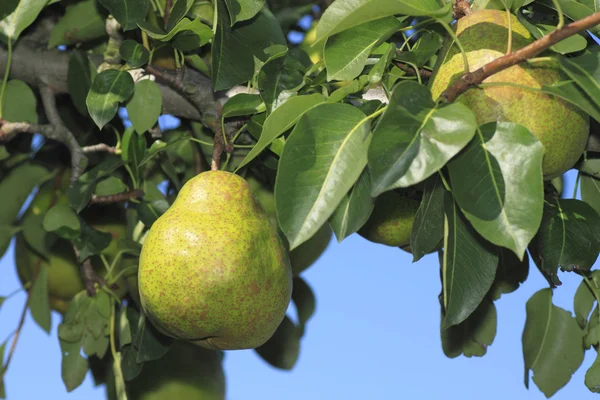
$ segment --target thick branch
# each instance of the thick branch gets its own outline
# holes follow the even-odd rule
[[[440,97],[450,102],[454,101],[458,96],[467,90],[472,86],[481,83],[490,76],[503,70],[534,57],[541,53],[553,45],[564,39],[596,25],[600,24],[600,12],[597,12],[567,25],[560,29],[556,29],[549,34],[516,51],[496,59],[476,70],[465,74],[442,93]]]
[[[22,80],[34,87],[39,87],[43,84],[49,86],[57,94],[69,93],[67,81],[68,71],[69,53],[56,50],[42,51],[28,47],[23,43],[19,43],[14,49],[10,78]],[[157,82],[163,96],[163,113],[172,115],[182,118],[200,121],[202,116],[198,109],[182,95],[163,83]],[[207,103],[214,102],[212,86],[209,79],[195,70],[188,69],[185,75],[189,84],[195,86],[199,97],[205,98]],[[7,50],[0,45],[0,71],[4,71],[7,66]],[[98,65],[103,61],[101,57],[93,59]]]

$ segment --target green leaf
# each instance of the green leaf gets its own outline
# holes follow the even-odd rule
[[[88,203],[94,193],[96,184],[97,181],[110,175],[124,164],[121,157],[114,155],[109,155],[104,158],[102,162],[86,172],[75,182],[73,186],[69,188],[67,192],[69,204],[76,212],[80,212]]]
[[[560,54],[565,54],[577,52],[583,50],[587,47],[587,41],[581,34],[576,34],[562,40],[550,47],[551,50]],[[535,39],[539,39],[547,35],[556,30],[556,26],[538,23],[536,24],[529,22],[528,18],[521,13],[517,13],[517,18],[531,33]]]
[[[280,56],[275,57],[267,61],[262,67],[258,75],[258,85],[261,96],[266,106],[268,113],[272,112],[291,98],[305,85],[304,76],[307,69],[307,58],[304,63],[297,55],[301,53],[303,57],[307,57],[304,53],[292,50]]]
[[[298,122],[289,137],[280,160],[275,187],[275,194],[278,219],[282,230],[290,243],[290,251],[307,240],[326,222],[346,194],[355,183],[366,164],[367,135],[370,128],[370,119],[357,109],[347,104],[321,104],[306,112]]]
[[[594,52],[575,57],[569,58],[563,56],[559,57],[560,65],[563,71],[578,84],[580,89],[581,89],[594,101],[596,106],[600,106],[600,87],[598,83],[600,80],[600,52]]]
[[[253,94],[239,93],[228,99],[226,103],[223,106],[222,113],[222,117],[225,118],[237,116],[251,115],[257,113],[263,102],[259,95]]]
[[[12,80],[7,83],[4,93],[5,99],[9,99],[9,101],[3,101],[2,118],[8,121],[15,122],[19,122],[38,123],[37,102],[36,97],[32,90],[25,82],[18,80]]]
[[[369,77],[366,75],[361,75],[358,79],[354,80],[349,84],[342,87],[336,90],[329,96],[328,101],[330,103],[335,103],[343,101],[346,97],[355,93],[362,91],[369,83]]]
[[[285,370],[291,370],[295,365],[299,355],[300,349],[300,336],[297,328],[287,315],[286,315],[275,332],[267,342],[261,346],[255,349],[256,353],[265,361],[273,367]]]
[[[386,40],[402,26],[397,18],[390,16],[361,24],[331,37],[327,41],[324,51],[324,62],[327,69],[327,80],[351,80],[356,78],[364,68],[368,57],[372,50],[376,46]]]
[[[261,134],[255,146],[249,152],[241,163],[238,168],[239,169],[246,165],[255,158],[265,149],[278,137],[293,126],[302,116],[307,111],[316,106],[325,102],[325,97],[320,94],[310,94],[312,95],[297,96],[293,97],[272,112],[266,119],[263,126]]]
[[[160,140],[153,142],[151,146],[146,153],[140,162],[139,166],[143,166],[151,159],[162,152],[170,149],[175,146],[181,145],[183,141],[188,141],[190,137],[185,133],[179,135],[167,143]]]
[[[437,33],[430,31],[426,31],[421,34],[416,42],[409,51],[404,51],[396,55],[395,59],[405,62],[414,64],[418,67],[424,66],[438,51],[442,45],[443,38]]]
[[[306,324],[313,315],[316,309],[316,299],[314,293],[305,280],[300,277],[294,277],[293,284],[292,299],[295,305],[298,317],[298,327],[299,335],[303,336],[305,332]]]
[[[0,145],[0,161],[3,161],[9,158],[10,157],[10,153],[7,151],[5,146],[4,145]]]
[[[87,117],[89,114],[86,105],[86,99],[93,82],[97,74],[96,68],[91,63],[86,53],[78,49],[74,49],[69,56],[69,62],[67,80],[69,94],[74,105],[80,114]]]
[[[43,222],[44,229],[49,232],[55,232],[61,237],[68,240],[73,240],[80,234],[81,228],[80,220],[74,210],[69,206],[62,204],[57,204],[46,212]]]
[[[214,90],[219,91],[250,80],[254,74],[255,58],[265,62],[268,57],[263,50],[273,44],[285,44],[286,40],[276,19],[270,11],[263,9],[253,18],[246,23],[231,28],[231,21],[224,0],[217,0],[218,21],[212,47],[212,79]]]
[[[524,283],[528,276],[529,272],[529,258],[525,257],[521,260],[511,251],[505,248],[499,248],[499,263],[495,278],[489,293],[492,300],[497,300],[504,294],[512,293],[519,288],[520,284]]]
[[[598,353],[595,360],[586,372],[584,381],[589,390],[594,393],[600,393],[600,356]]]
[[[544,93],[550,94],[563,99],[576,106],[596,120],[600,120],[600,108],[574,81],[570,80],[566,81],[557,82],[551,85],[543,85],[540,90]]]
[[[583,346],[586,350],[590,349],[592,346],[597,347],[600,343],[600,319],[598,305],[595,306],[590,316],[584,331],[583,330],[584,335]]]
[[[472,228],[457,206],[450,192],[445,192],[445,218],[444,229],[445,233],[442,272],[444,315],[442,325],[442,330],[465,321],[479,305],[490,288],[495,277],[499,259],[496,248],[483,240]]]
[[[523,343],[523,351],[525,366],[525,386],[529,387],[529,376],[530,370],[534,372],[533,380],[541,391],[548,397],[552,396],[570,380],[571,376],[580,366],[584,357],[584,350],[582,346],[583,334],[576,321],[569,312],[552,304],[552,289],[546,288],[535,293],[528,301],[526,306],[527,317],[522,339]]]
[[[19,38],[20,34],[36,20],[39,14],[46,5],[49,0],[21,0],[9,15],[0,20],[0,39],[6,43],[10,40],[14,42]]]
[[[132,128],[127,128],[122,139],[122,151],[121,155],[124,161],[133,167],[132,169],[135,179],[139,181],[139,167],[146,151],[146,141],[144,135],[136,133]]]
[[[144,46],[137,42],[133,40],[125,40],[121,45],[119,51],[122,58],[126,61],[128,65],[134,68],[140,67],[148,62],[149,58],[149,52]]]
[[[265,3],[265,0],[225,0],[231,21],[231,26],[238,22],[247,20],[252,18],[261,10]]]
[[[178,44],[186,46],[181,50],[188,51],[196,49],[205,44],[212,38],[212,30],[198,18],[191,20],[188,18],[183,18],[169,31],[165,31],[148,22],[143,21],[138,23],[139,27],[152,38],[162,42],[166,42],[173,39],[173,45],[175,46],[178,39],[179,35],[192,35]]]
[[[558,0],[562,12],[569,18],[575,21],[586,17],[594,13],[598,7],[594,1],[595,0]],[[535,2],[539,2],[556,11],[556,8],[553,0],[538,0]],[[600,34],[600,27],[597,25],[588,29],[595,34]]]
[[[496,308],[493,302],[486,298],[468,318],[460,324],[453,326],[441,331],[442,347],[445,355],[451,359],[463,354],[467,357],[481,357],[486,354],[488,346],[492,345],[496,335],[497,325],[497,313]]]
[[[142,21],[146,16],[148,5],[148,0],[98,0],[120,24],[124,31],[132,30],[137,28],[137,23]]]
[[[4,18],[12,13],[16,8],[19,3],[20,0],[4,0],[4,1],[0,3],[0,20],[4,19]]]
[[[128,188],[123,181],[115,176],[111,176],[98,182],[96,186],[95,194],[99,196],[107,196],[112,195],[126,191]]]
[[[424,255],[432,252],[438,247],[444,236],[444,195],[445,191],[441,180],[438,176],[434,176],[426,181],[422,200],[415,217],[411,234],[410,243],[411,252],[413,255],[413,262],[420,260]]]
[[[585,174],[580,175],[580,181],[581,199],[593,207],[596,212],[600,214],[600,181],[592,177]]]
[[[476,11],[484,9],[488,9],[505,10],[508,8],[515,12],[520,8],[525,5],[532,2],[534,0],[474,0],[471,7],[472,11]]]
[[[127,317],[127,307],[123,307],[119,313],[118,341],[120,348],[122,348],[132,342],[132,336],[130,324],[129,320]]]
[[[577,167],[580,171],[593,177],[597,179],[600,179],[600,159],[590,159],[588,158],[581,163]]]
[[[39,165],[27,162],[20,165],[13,169],[0,180],[0,193],[11,194],[3,196],[2,203],[2,207],[0,207],[0,225],[11,225],[18,215],[22,207],[34,188],[49,178],[49,171],[45,168]]]
[[[530,246],[530,251],[535,262],[542,270],[551,276],[555,276],[559,267],[566,269],[576,268],[581,269],[590,269],[597,258],[600,251],[600,218],[595,210],[585,202],[573,199],[553,199],[545,202],[542,222],[538,232]]]
[[[583,278],[574,296],[574,307],[575,317],[577,322],[582,329],[586,327],[588,318],[596,300],[594,294],[584,279]]]
[[[12,238],[16,231],[15,227],[8,225],[0,225],[0,259],[4,255],[10,245]]]
[[[49,266],[41,265],[32,287],[28,304],[33,319],[41,328],[49,334],[51,327],[51,315],[48,290],[48,282]]]
[[[105,18],[101,13],[95,0],[86,0],[72,5],[67,5],[65,13],[58,21],[52,30],[48,44],[48,48],[54,48],[60,45],[71,45],[89,41],[100,38],[106,35]]]
[[[87,108],[90,115],[100,130],[109,122],[114,118],[117,112],[119,103],[128,99],[134,93],[134,82],[130,74],[126,71],[109,69],[100,73],[95,77],[86,99]]]
[[[424,86],[413,81],[405,81],[397,84],[390,97],[390,102],[373,132],[373,138],[368,153],[369,165],[372,181],[372,195],[376,196],[391,189],[410,186],[423,181],[436,172],[469,143],[475,133],[477,125],[474,113],[464,105],[457,103],[438,108],[432,99],[430,91]]]
[[[151,80],[145,79],[135,83],[135,90],[132,97],[128,102],[126,106],[129,118],[133,126],[138,133],[142,134],[153,127],[157,122],[162,110],[162,94],[157,84]]]
[[[366,223],[374,208],[374,200],[371,196],[371,191],[370,174],[367,168],[365,168],[355,184],[352,188],[343,198],[331,216],[329,221],[332,229],[336,236],[338,243],[350,235],[356,232]]]
[[[385,46],[385,50],[378,61],[372,66],[368,75],[370,84],[376,84],[382,81],[385,73],[392,60],[397,48],[394,43],[386,43],[381,46]],[[377,109],[380,106],[373,103],[369,104],[373,106]]]
[[[71,392],[82,384],[88,371],[89,366],[87,360],[80,355],[81,342],[70,343],[62,340],[61,339],[60,344],[62,355],[61,371],[62,379],[68,392]]]
[[[166,28],[167,31],[171,31],[188,13],[194,4],[195,0],[175,0],[173,6],[169,15],[168,22]]]
[[[542,219],[543,200],[544,196],[543,187],[542,161],[544,150],[542,143],[524,126],[506,122],[484,124],[478,129],[475,137],[462,153],[448,163],[454,196],[461,209],[476,230],[488,241],[511,250],[522,260],[528,245],[538,230]],[[480,167],[473,168],[474,164]]]
[[[78,260],[82,262],[89,257],[99,253],[110,245],[113,236],[108,232],[99,231],[94,228],[85,221],[81,220],[81,229],[79,235],[73,241],[73,242],[79,251]]]
[[[452,9],[450,2],[442,5],[436,0],[363,0],[359,1],[353,0],[337,0],[328,7],[323,14],[317,26],[317,36],[315,41],[319,42],[337,33],[364,23],[385,17],[397,15],[424,16],[442,18],[449,16]]]

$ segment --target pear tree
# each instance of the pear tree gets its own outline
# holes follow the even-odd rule
[[[222,361],[227,352],[248,348],[274,368],[293,371],[319,297],[302,277],[327,249],[352,235],[411,254],[416,264],[426,255],[438,255],[441,280],[440,313],[425,318],[440,318],[439,349],[446,357],[483,357],[496,336],[498,301],[518,289],[530,274],[540,274],[548,283],[523,305],[527,313],[521,343],[526,387],[532,382],[549,398],[570,382],[587,353],[600,348],[600,274],[593,268],[600,252],[600,14],[589,0],[2,0],[0,12],[0,257],[15,243],[14,265],[27,298],[23,308],[46,333],[58,323],[62,380],[67,391],[75,393],[89,371],[111,400],[187,399],[225,400],[228,387]],[[0,398],[11,398],[10,383],[6,378],[24,321],[3,319],[4,326],[14,325],[14,333],[0,344]],[[569,310],[553,304],[553,298],[567,273],[580,281]],[[600,356],[585,372],[585,384],[592,393],[600,392]],[[575,194],[564,193],[562,179],[569,170],[577,176]],[[161,115],[175,116],[181,124],[174,128],[160,127]],[[291,303],[298,313],[295,320],[286,314]],[[1,293],[0,304],[12,300],[9,293]]]

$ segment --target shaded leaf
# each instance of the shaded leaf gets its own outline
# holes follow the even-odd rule
[[[89,115],[86,103],[86,99],[92,84],[97,74],[96,68],[91,63],[86,53],[78,49],[74,49],[69,56],[69,62],[67,80],[69,94],[74,105],[81,115],[85,116]]]
[[[140,67],[145,64],[149,61],[149,51],[141,44],[133,40],[126,40],[121,44],[119,52],[121,56],[127,63],[129,65],[134,68]]]
[[[563,55],[580,51],[587,47],[587,41],[580,33],[566,38],[551,46],[550,45],[550,50]],[[518,19],[532,34],[535,39],[539,39],[557,29],[556,26],[538,23],[531,23],[528,18],[521,13],[517,13],[516,15]]]
[[[600,181],[592,177],[585,174],[580,175],[580,181],[581,199],[593,207],[596,212],[600,214]]]
[[[374,208],[374,200],[371,196],[371,189],[370,174],[367,168],[365,168],[355,184],[352,188],[343,198],[329,220],[330,225],[336,236],[338,243],[350,235],[356,232],[366,223]]]
[[[499,259],[496,249],[479,237],[459,210],[450,192],[445,192],[444,206],[445,214],[444,232],[445,232],[442,275],[444,315],[442,322],[442,329],[461,323],[477,308],[490,288],[495,277]]]
[[[597,83],[600,79],[600,52],[593,52],[574,57],[559,57],[560,65],[563,71],[578,84],[579,88],[581,89],[594,101],[596,106],[600,106],[600,88]]]
[[[112,176],[100,181],[96,186],[95,194],[99,196],[107,196],[112,195],[126,191],[128,189],[121,179],[120,179],[115,176]]]
[[[370,120],[361,112],[348,104],[322,104],[311,109],[303,115],[288,138],[280,160],[275,187],[275,193],[278,219],[282,230],[290,243],[290,251],[310,238],[329,218],[345,195],[355,183],[366,164],[366,139],[370,126]]]
[[[62,354],[61,373],[64,384],[67,392],[71,392],[82,384],[88,371],[88,365],[87,360],[80,355],[81,342],[70,343],[60,340],[60,345]]]
[[[575,317],[577,322],[582,329],[586,326],[588,318],[596,300],[594,294],[588,285],[585,280],[582,280],[575,293],[574,298],[574,307]]]
[[[526,128],[517,124],[502,122],[484,124],[478,129],[474,139],[459,155],[448,164],[454,196],[461,209],[476,230],[487,240],[497,245],[511,249],[521,260],[524,256],[526,248],[538,230],[542,219],[543,187],[542,159],[544,151],[542,143]],[[472,167],[478,164],[479,168]]]
[[[237,116],[249,115],[257,113],[263,102],[259,95],[255,94],[239,93],[229,98],[222,108],[222,117],[225,118]]]
[[[247,20],[252,18],[261,10],[265,3],[265,0],[225,0],[230,17],[232,26],[238,22]]]
[[[522,283],[524,283],[528,276],[529,272],[529,258],[525,257],[521,260],[511,251],[505,248],[499,248],[499,263],[495,278],[489,293],[492,300],[497,300],[502,296],[500,295],[511,293],[517,290]]]
[[[74,210],[69,206],[62,204],[57,204],[46,212],[43,222],[44,229],[49,232],[54,232],[64,239],[71,240],[76,238],[79,236],[81,229],[81,222]]]
[[[39,268],[29,296],[28,305],[33,319],[41,328],[49,334],[51,327],[51,316],[48,289],[48,281],[49,267],[42,264]]]
[[[19,38],[20,34],[36,20],[39,14],[46,5],[49,0],[20,0],[10,14],[9,14],[0,21],[0,39],[6,43],[10,40],[14,42]]]
[[[586,372],[584,381],[589,390],[594,393],[600,393],[600,357],[597,353],[595,360]]]
[[[457,103],[438,108],[432,99],[429,89],[415,81],[405,81],[398,84],[392,92],[389,105],[375,128],[368,155],[372,181],[372,195],[376,196],[391,189],[410,186],[423,181],[436,172],[469,143],[475,133],[477,125],[474,113],[464,105]]]
[[[492,345],[496,335],[497,321],[497,312],[494,303],[490,300],[484,299],[474,312],[465,320],[459,324],[441,331],[442,347],[445,355],[451,359],[463,354],[467,357],[481,357],[486,354],[488,346]]]
[[[312,94],[310,95],[293,97],[276,109],[265,119],[260,136],[257,143],[246,156],[239,166],[238,169],[246,165],[255,158],[277,138],[294,125],[305,112],[317,105],[326,102],[325,97],[320,94]]]
[[[224,0],[216,0],[218,15],[217,27],[212,46],[212,82],[215,90],[223,90],[247,81],[253,77],[254,73],[255,58],[264,61],[268,58],[263,50],[273,44],[285,44],[286,40],[276,19],[270,11],[263,9],[252,19],[231,27],[231,20],[227,11]]]
[[[71,45],[100,38],[106,35],[105,18],[100,12],[96,0],[85,0],[81,2],[67,6],[65,13],[58,21],[52,30],[48,44],[48,48],[53,48],[59,45]]]
[[[5,196],[2,200],[2,207],[0,207],[0,225],[10,225],[17,217],[23,205],[35,187],[43,182],[50,177],[48,170],[42,166],[30,163],[24,163],[11,170],[8,174],[4,176],[0,182],[0,193],[10,193],[10,196]]]
[[[541,391],[548,397],[552,396],[568,382],[573,374],[580,366],[584,357],[584,350],[581,344],[583,334],[576,321],[569,312],[552,304],[552,290],[547,288],[537,292],[528,300],[526,308],[527,312],[527,318],[522,338],[525,367],[525,384],[528,388],[530,370],[534,373],[533,380]]]
[[[100,73],[95,77],[86,99],[87,108],[90,115],[100,130],[101,129],[115,117],[118,109],[119,103],[128,99],[134,93],[134,83],[130,74],[126,71],[109,69]]]
[[[413,255],[413,263],[419,260],[426,254],[433,252],[438,246],[444,235],[444,195],[445,191],[441,180],[438,176],[434,176],[426,181],[422,201],[416,213],[411,234],[410,243],[411,252]]]
[[[394,17],[390,16],[361,24],[331,37],[328,39],[324,49],[324,55],[323,59],[327,70],[327,80],[351,80],[356,78],[364,68],[371,50],[380,43],[386,40],[402,26],[399,20]]]
[[[297,328],[287,315],[286,315],[271,338],[264,344],[254,349],[261,358],[274,367],[285,370],[291,370],[294,366],[298,358],[300,350],[300,336]]]
[[[600,120],[600,109],[596,102],[589,97],[574,81],[570,80],[571,81],[565,81],[557,82],[551,85],[543,85],[540,90],[541,92],[553,95],[563,99],[576,106],[596,120]]]
[[[135,84],[135,89],[131,98],[128,102],[126,107],[130,121],[137,132],[141,134],[152,128],[157,122],[162,110],[162,94],[160,89],[156,83],[148,79],[144,79]]]
[[[120,24],[123,30],[126,31],[137,28],[137,23],[142,21],[146,17],[146,13],[148,8],[148,2],[145,0],[98,0]]]
[[[293,278],[293,284],[292,299],[295,305],[298,317],[298,328],[299,336],[303,336],[305,332],[306,324],[313,315],[316,308],[316,299],[313,291],[306,281],[299,276]]]
[[[4,101],[2,111],[2,118],[8,121],[15,122],[21,122],[38,123],[37,100],[35,95],[27,83],[19,80],[10,80],[7,84],[4,90],[4,98],[10,101]]]

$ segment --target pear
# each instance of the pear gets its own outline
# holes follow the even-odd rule
[[[373,211],[371,215],[365,224],[357,233],[371,242],[382,244],[389,246],[404,248],[406,251],[410,251],[409,245],[413,225],[416,213],[420,205],[420,201],[404,194],[394,191],[389,191],[382,194],[376,198]]]
[[[321,256],[330,244],[333,233],[329,225],[325,223],[312,237],[290,252],[289,255],[293,275],[297,276],[316,262]],[[279,229],[276,213],[275,199],[273,191],[269,189],[253,176],[248,176],[247,180],[250,185],[252,192],[264,208],[273,227],[277,229],[287,250],[289,250],[289,244],[286,239],[284,234]]]
[[[151,227],[142,247],[138,272],[138,281],[141,304],[150,321],[165,335],[186,340],[207,348],[227,350],[255,348],[265,343],[273,334],[283,319],[291,298],[292,277],[289,259],[277,232],[271,225],[264,210],[252,194],[248,183],[240,176],[225,171],[208,171],[195,176],[183,186],[173,204]]]
[[[562,77],[558,63],[553,61],[526,62],[513,66],[485,79],[483,83],[507,83],[531,87],[533,90],[509,85],[480,88],[472,87],[455,100],[473,109],[479,124],[497,121],[510,121],[527,127],[540,141],[544,146],[543,169],[544,180],[549,180],[561,175],[572,167],[583,153],[589,133],[589,117],[578,108],[559,98],[534,90],[558,82]],[[466,53],[470,70],[473,71],[506,53],[508,40],[508,17],[506,11],[492,10],[480,10],[458,20],[454,29]],[[434,76],[431,81],[431,93],[436,100],[442,92],[464,72],[464,65],[462,56],[453,40],[448,37],[438,59]],[[534,41],[528,30],[511,13],[512,39],[512,52]]]
[[[143,363],[143,369],[137,377],[126,383],[126,390],[129,400],[224,400],[226,391],[226,380],[222,365],[223,354],[218,351],[205,349],[183,341],[175,341],[165,355],[159,359]],[[109,400],[116,400],[114,385],[114,379],[107,384],[107,392]]]
[[[16,236],[15,245],[15,263],[20,281],[23,285],[33,279],[37,269],[43,266],[48,267],[48,288],[49,302],[52,309],[62,314],[66,312],[71,299],[78,293],[85,288],[80,272],[80,266],[70,242],[57,237],[49,246],[49,253],[47,259],[35,251],[26,241],[23,234],[19,232]],[[112,235],[113,239],[108,247],[101,252],[110,264],[119,251],[118,240],[125,237],[127,232],[123,210],[117,206],[108,207],[94,208],[85,210],[82,215],[94,228]],[[22,218],[24,221],[31,217],[42,217],[49,208],[56,204],[68,204],[66,190],[69,184],[70,170],[62,171],[61,181],[57,188],[54,181],[48,182],[40,188]],[[95,270],[101,277],[105,274],[106,270],[99,256],[93,256],[91,260]],[[122,279],[117,282],[118,287],[113,290],[118,297],[122,297],[127,293],[126,282]],[[122,263],[119,268],[124,267]]]

